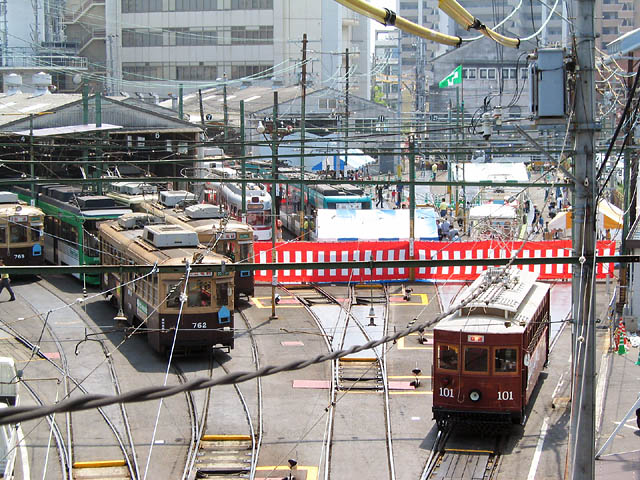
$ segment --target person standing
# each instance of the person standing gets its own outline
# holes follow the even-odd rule
[[[437,176],[438,166],[436,162],[434,162],[431,167],[432,173],[432,181],[435,181]]]
[[[10,285],[10,281],[9,274],[7,273],[2,273],[0,277],[0,295],[5,288],[6,288],[12,297],[8,300],[10,301],[14,301],[15,299],[15,295]],[[0,259],[0,267],[1,267],[5,266],[4,261]]]

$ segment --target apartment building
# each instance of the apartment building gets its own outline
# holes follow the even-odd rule
[[[184,84],[186,90],[214,83],[216,79],[265,78],[273,79],[278,84],[290,84],[300,81],[303,33],[308,35],[308,81],[318,86],[339,87],[344,85],[345,48],[350,48],[350,92],[368,97],[370,88],[369,20],[329,0],[67,0],[66,30],[68,37],[76,39],[80,53],[90,58],[94,72],[105,77],[105,88],[111,93],[122,91],[152,91],[162,96],[176,91],[175,86],[166,85],[166,80]]]

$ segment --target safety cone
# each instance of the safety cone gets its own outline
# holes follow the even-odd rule
[[[620,339],[618,347],[618,352],[616,352],[620,355],[623,355],[627,353],[626,346],[627,341],[626,334],[626,328],[622,320],[621,320],[619,324]]]

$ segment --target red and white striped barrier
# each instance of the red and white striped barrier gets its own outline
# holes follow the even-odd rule
[[[302,242],[280,243],[276,245],[276,263],[311,263],[380,260],[409,260],[409,241],[372,241],[367,242]],[[508,258],[522,246],[522,242],[503,242],[489,241],[467,242],[443,242],[415,241],[415,259],[430,260]],[[373,272],[367,268],[346,269],[308,269],[279,271],[278,278],[279,283],[329,282],[407,281],[409,277],[409,268],[374,268]],[[450,280],[465,281],[474,280],[487,266],[439,266],[416,268],[415,277],[417,281],[437,281]],[[518,254],[518,258],[548,258],[567,257],[571,255],[571,240],[557,240],[556,241],[528,242]],[[540,280],[570,280],[573,266],[569,264],[539,264],[535,265],[520,265],[521,269],[538,272]],[[271,242],[255,242],[254,247],[256,264],[271,264]],[[615,241],[598,241],[597,246],[597,255],[615,255]],[[614,265],[597,263],[597,278],[613,277]],[[271,282],[271,270],[260,270],[255,273],[256,282]]]

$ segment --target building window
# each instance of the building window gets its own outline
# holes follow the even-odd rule
[[[485,68],[480,68],[479,71],[479,75],[480,79],[487,79],[487,69]]]
[[[336,99],[325,98],[322,98],[318,99],[318,108],[324,110],[332,110],[336,109],[337,105],[337,103]]]
[[[464,79],[476,79],[476,68],[463,68],[462,73],[463,80]]]
[[[495,79],[496,77],[496,69],[492,68],[488,68],[487,71],[488,79]]]
[[[186,66],[176,66],[176,80],[194,81],[199,80],[215,80],[217,77],[217,67],[209,65],[188,65]]]

